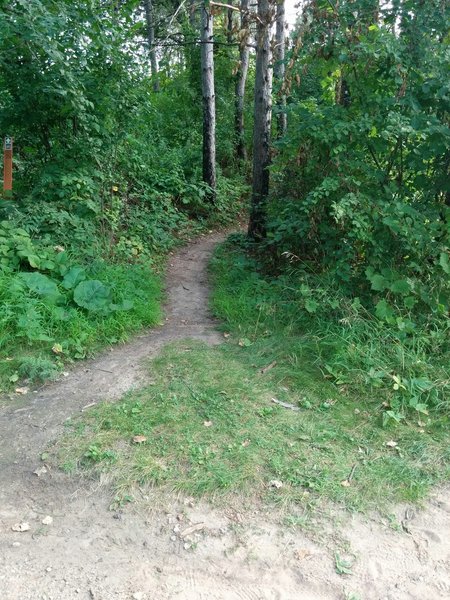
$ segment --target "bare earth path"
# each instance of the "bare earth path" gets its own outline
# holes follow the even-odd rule
[[[181,250],[172,260],[167,281],[168,298],[165,325],[76,368],[69,376],[0,409],[0,600],[168,600],[177,599],[240,600],[276,599],[285,600],[434,600],[450,598],[450,506],[448,490],[439,491],[423,510],[397,507],[397,522],[404,521],[404,530],[396,531],[374,520],[333,514],[331,521],[319,521],[314,535],[316,542],[299,531],[283,527],[261,507],[242,507],[237,498],[232,507],[213,507],[184,498],[161,498],[156,491],[132,509],[109,511],[110,499],[104,486],[72,479],[51,469],[39,477],[32,472],[43,465],[38,455],[62,430],[63,422],[87,405],[105,399],[116,399],[129,389],[146,383],[145,360],[155,355],[164,344],[176,339],[195,338],[212,344],[221,342],[207,309],[206,266],[214,247],[223,237],[214,233]],[[333,542],[353,555],[352,575],[340,576],[334,570]],[[26,522],[29,530],[15,533],[13,525]],[[201,523],[196,533],[184,534],[190,525]],[[47,517],[53,518],[50,524],[41,523]],[[338,515],[343,523],[333,524]]]

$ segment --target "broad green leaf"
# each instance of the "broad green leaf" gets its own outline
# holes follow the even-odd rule
[[[74,291],[74,300],[78,305],[91,311],[105,311],[109,310],[110,298],[110,289],[101,282],[97,280],[86,280],[88,281],[83,281],[78,284]]]
[[[392,318],[393,316],[393,310],[391,306],[383,299],[383,300],[379,301],[376,306],[376,314],[378,318],[384,320],[388,320]]]
[[[411,287],[407,280],[403,279],[399,279],[390,285],[390,290],[395,293],[403,294],[407,294],[411,291]]]
[[[313,300],[309,299],[308,298],[305,302],[305,306],[306,310],[310,313],[316,313],[319,306],[317,302]]]
[[[120,304],[110,304],[110,309],[113,311],[127,311],[132,309],[135,303],[131,300],[124,299]]]
[[[442,268],[446,274],[450,274],[450,263],[448,253],[444,252],[443,251],[440,255],[439,263]]]
[[[387,286],[388,285],[386,279],[381,275],[377,274],[375,275],[374,275],[370,278],[371,284],[372,289],[376,291],[383,291]]]
[[[35,272],[33,273],[21,273],[20,277],[31,291],[45,298],[56,298],[61,295],[55,282],[45,275]]]
[[[66,289],[72,289],[76,287],[80,282],[86,280],[86,273],[84,269],[78,266],[74,266],[66,273],[62,282],[62,286]]]
[[[414,307],[417,302],[417,299],[413,296],[406,296],[403,301],[406,308],[411,309]]]

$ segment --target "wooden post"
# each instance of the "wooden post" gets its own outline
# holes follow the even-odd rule
[[[12,194],[12,168],[13,146],[13,138],[8,136],[4,137],[4,162],[3,185],[4,195],[10,197]]]

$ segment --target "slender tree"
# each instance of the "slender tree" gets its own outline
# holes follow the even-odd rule
[[[287,123],[287,116],[285,111],[286,105],[286,97],[284,81],[285,75],[285,33],[286,29],[285,18],[285,0],[277,0],[276,13],[276,27],[274,57],[274,77],[278,90],[276,105],[279,110],[276,118],[277,126],[277,137],[282,137],[286,131]]]
[[[144,0],[144,6],[145,10],[147,38],[149,49],[152,76],[153,80],[153,87],[154,91],[159,91],[158,64],[155,46],[155,38],[154,17],[153,4],[152,0]]]
[[[272,107],[272,78],[270,36],[271,26],[273,22],[274,6],[275,0],[258,0],[257,17],[256,71],[255,76],[254,109],[253,162],[253,176],[251,210],[248,232],[249,237],[257,241],[263,239],[266,234],[266,203],[269,190],[270,138]]]
[[[215,105],[214,70],[213,39],[213,16],[209,9],[207,0],[204,0],[201,11],[201,61],[202,83],[203,111],[203,181],[209,185],[211,191],[209,197],[211,202],[215,202],[216,186],[216,174],[215,163],[216,151],[215,128],[216,124]]]
[[[244,161],[247,159],[247,155],[244,137],[244,103],[245,89],[249,64],[249,50],[248,46],[250,22],[249,4],[249,0],[241,0],[241,8],[240,35],[239,63],[236,75],[235,98],[235,122],[236,144],[236,153],[239,160]]]

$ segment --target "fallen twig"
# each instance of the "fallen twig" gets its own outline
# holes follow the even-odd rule
[[[275,360],[268,365],[260,369],[260,373],[263,374],[264,374],[270,370],[277,365],[277,361]]]
[[[351,483],[353,477],[356,469],[357,467],[357,463],[355,463],[352,467],[349,475],[347,479],[348,482]]]
[[[185,529],[180,533],[180,537],[183,538],[196,532],[203,530],[205,526],[204,523],[197,523]]]
[[[299,407],[289,403],[281,401],[275,398],[272,398],[272,402],[273,402],[287,409],[289,409],[295,411],[299,411],[300,409]]]

